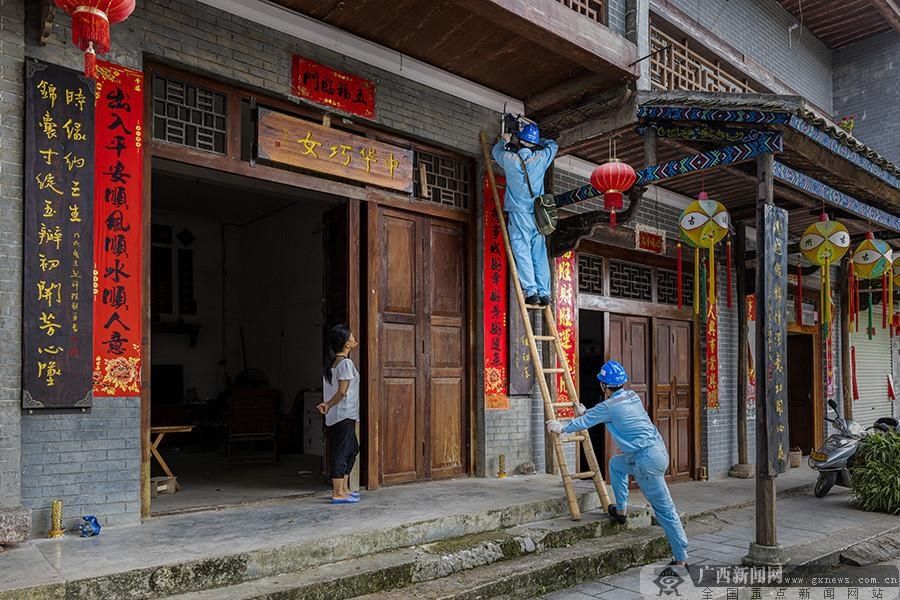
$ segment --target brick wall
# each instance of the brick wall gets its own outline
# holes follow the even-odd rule
[[[900,35],[893,31],[889,31],[834,51],[833,63],[834,111],[836,119],[846,115],[855,115],[856,126],[853,135],[895,163],[900,163]]]
[[[88,413],[39,413],[22,415],[20,441],[21,249],[22,62],[24,54],[80,70],[84,57],[71,45],[70,19],[58,9],[50,41],[45,47],[35,44],[38,4],[19,0],[0,0],[0,142],[0,263],[0,353],[4,358],[0,371],[0,506],[20,502],[19,474],[21,467],[21,499],[33,511],[36,530],[47,527],[45,512],[54,497],[66,499],[66,519],[94,513],[107,525],[136,522],[139,512],[139,401],[100,398]],[[140,70],[151,57],[224,81],[288,97],[291,55],[295,53],[375,81],[378,87],[378,125],[477,157],[481,155],[477,135],[482,128],[499,129],[499,115],[489,110],[286,35],[265,28],[191,0],[138,0],[136,12],[125,23],[112,28],[112,52],[104,58]],[[488,420],[478,436],[492,435],[496,446],[512,447],[508,465],[521,456],[530,461],[530,443],[525,439],[530,408],[516,406],[507,420]],[[23,26],[27,4],[29,33],[26,46]],[[481,466],[483,470],[484,454],[479,450]]]
[[[20,502],[20,474],[19,451],[20,441],[21,357],[18,349],[21,338],[21,316],[22,246],[23,215],[21,206],[23,150],[22,114],[24,107],[23,69],[24,43],[24,3],[19,0],[0,0],[0,107],[0,224],[0,355],[2,359],[0,363],[0,509],[18,506]]]
[[[135,524],[139,521],[140,505],[140,404],[138,399],[97,398],[90,412],[59,412],[24,415],[22,425],[22,504],[33,511],[33,536],[45,535],[49,522],[49,499],[63,499],[64,519],[67,527],[76,524],[82,515],[95,514],[104,526]]]
[[[762,66],[783,82],[827,112],[832,111],[832,52],[807,29],[796,29],[789,35],[787,29],[798,21],[775,0],[666,0],[710,30],[745,55],[747,59]]]

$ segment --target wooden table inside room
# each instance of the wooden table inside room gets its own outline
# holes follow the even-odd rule
[[[176,477],[160,454],[158,448],[166,433],[189,433],[194,429],[194,425],[176,425],[174,426],[155,426],[150,429],[151,436],[156,436],[152,441],[150,450],[153,457],[155,457],[158,463],[165,473],[174,483],[176,492],[181,487]]]

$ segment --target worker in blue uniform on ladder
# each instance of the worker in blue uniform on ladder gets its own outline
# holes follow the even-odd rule
[[[545,237],[538,229],[534,214],[534,199],[544,194],[544,176],[557,154],[558,146],[555,141],[541,138],[537,124],[521,118],[525,125],[516,133],[505,133],[492,149],[492,157],[503,169],[506,181],[504,209],[508,214],[508,224],[509,238],[526,304],[545,306],[550,304],[550,270]]]
[[[600,423],[604,423],[622,453],[611,458],[609,462],[610,482],[614,492],[616,503],[608,507],[608,514],[621,524],[626,522],[629,490],[628,481],[629,475],[633,475],[644,495],[653,508],[657,520],[667,536],[674,558],[670,564],[686,565],[688,541],[664,478],[669,462],[669,456],[661,435],[650,419],[639,396],[634,392],[623,387],[628,381],[626,370],[620,363],[610,360],[603,365],[597,377],[606,400],[588,410],[579,402],[575,408],[579,416],[564,426],[559,420],[547,420],[547,428],[552,433],[572,433],[588,429]]]

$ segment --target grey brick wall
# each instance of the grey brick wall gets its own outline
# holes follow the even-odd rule
[[[900,35],[893,31],[889,31],[834,51],[833,63],[834,111],[836,119],[848,115],[855,115],[856,126],[853,135],[895,163],[900,163]]]
[[[23,151],[22,112],[24,108],[23,70],[24,42],[24,3],[19,0],[0,0],[0,108],[0,214],[0,357],[0,477],[0,509],[20,506],[20,439],[21,357],[18,349],[21,338],[22,222],[22,175]]]
[[[498,470],[498,458],[501,453],[505,456],[507,474],[511,474],[517,466],[527,462],[532,462],[531,427],[532,399],[528,396],[513,396],[510,400],[510,408],[506,410],[485,410],[485,431],[484,438],[486,466],[486,477],[496,477]]]
[[[37,413],[24,416],[22,426],[22,504],[33,510],[33,536],[44,535],[49,525],[49,499],[62,499],[64,507],[64,521],[67,527],[77,524],[83,515],[94,514],[104,526],[135,524],[139,521],[140,505],[140,399],[97,398],[89,413],[71,412]]]
[[[747,59],[761,65],[786,84],[827,112],[832,112],[832,52],[807,29],[795,29],[789,39],[788,28],[798,21],[775,0],[667,0],[672,4],[716,34],[745,55]]]

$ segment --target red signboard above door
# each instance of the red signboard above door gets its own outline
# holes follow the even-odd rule
[[[375,84],[365,79],[333,69],[294,54],[292,61],[292,94],[311,102],[370,119],[375,119]]]

